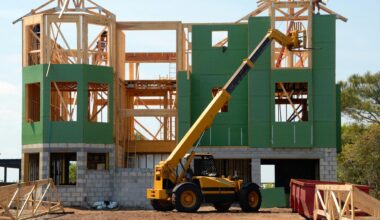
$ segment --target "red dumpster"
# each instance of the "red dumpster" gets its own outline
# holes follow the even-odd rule
[[[291,179],[290,184],[290,206],[293,212],[296,212],[303,216],[307,218],[313,218],[314,202],[315,186],[319,184],[331,184],[344,185],[345,183],[323,181],[313,180]],[[364,192],[369,193],[369,186],[356,186]]]

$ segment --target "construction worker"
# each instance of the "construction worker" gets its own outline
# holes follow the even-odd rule
[[[317,7],[318,11],[316,14],[319,15],[320,13],[320,3],[322,3],[322,0],[313,0],[312,5],[313,3],[313,8],[314,14]]]

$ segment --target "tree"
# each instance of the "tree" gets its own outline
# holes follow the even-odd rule
[[[380,124],[373,124],[371,125],[345,125],[342,130],[343,150],[338,157],[338,178],[342,181],[351,183],[368,185],[372,188],[372,195],[380,199]]]
[[[350,77],[347,82],[340,82],[341,89],[341,109],[343,114],[361,123],[373,123],[380,124],[380,71],[374,74],[368,73],[362,76],[355,74]]]
[[[76,162],[70,161],[69,168],[69,182],[70,184],[74,184],[76,183],[77,171],[76,173],[77,169],[77,165]]]

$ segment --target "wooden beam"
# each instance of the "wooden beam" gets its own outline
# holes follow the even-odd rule
[[[120,111],[120,116],[123,117],[166,117],[174,117],[177,115],[177,111],[172,109],[123,109],[121,110]]]
[[[130,63],[175,63],[177,59],[177,57],[176,53],[166,53],[162,52],[164,53],[125,53],[125,62]]]
[[[127,93],[132,96],[164,96],[167,92],[167,90],[157,89],[127,89]],[[173,90],[175,90],[174,88]]]
[[[177,30],[177,25],[182,22],[178,21],[137,21],[135,22],[117,22],[117,28],[121,30],[129,30],[127,31],[136,30]]]
[[[303,2],[277,2],[273,3],[273,4],[275,8],[296,8],[308,6],[310,5],[310,1],[305,1]]]
[[[278,16],[280,17],[275,17],[275,21],[307,21],[309,17],[307,16],[300,16],[294,17],[282,16]]]
[[[128,145],[130,149],[130,151],[134,151],[136,149],[137,154],[138,153],[169,153],[174,149],[176,145],[176,141],[161,141],[157,140],[155,141],[141,140],[139,141],[129,141]]]
[[[160,99],[139,99],[139,98],[134,101],[134,105],[142,105],[146,106],[159,105],[164,105],[164,100]],[[168,102],[168,105],[173,105],[173,100],[170,102]]]

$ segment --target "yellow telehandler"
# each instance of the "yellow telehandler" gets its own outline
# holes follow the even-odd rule
[[[259,186],[254,183],[245,183],[237,177],[229,177],[219,176],[215,167],[213,156],[209,154],[203,154],[195,153],[194,150],[187,154],[193,147],[197,140],[200,140],[205,130],[211,127],[214,119],[220,110],[230,99],[232,93],[247,74],[259,57],[270,44],[274,40],[289,50],[299,50],[306,47],[306,32],[295,30],[286,35],[277,30],[272,29],[265,36],[256,48],[242,64],[238,68],[225,85],[220,89],[216,95],[196,121],[191,127],[166,160],[161,162],[155,166],[154,175],[154,183],[152,189],[147,189],[147,197],[151,202],[152,207],[158,211],[170,211],[174,209],[180,212],[196,212],[203,203],[212,203],[216,210],[222,212],[227,211],[234,202],[239,202],[241,209],[245,212],[257,212],[260,208],[262,199]],[[191,168],[191,164],[194,159],[198,159],[200,168],[195,175]]]

